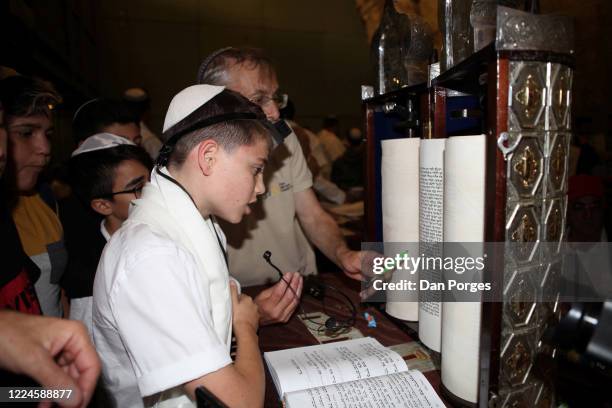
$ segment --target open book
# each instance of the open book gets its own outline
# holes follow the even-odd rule
[[[287,408],[320,407],[413,407],[417,408],[432,407],[445,407],[427,380],[419,371],[410,371],[399,354],[383,346],[376,340],[368,337],[333,343],[264,353],[264,357],[278,392]]]

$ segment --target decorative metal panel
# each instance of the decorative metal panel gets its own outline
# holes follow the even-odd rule
[[[546,328],[560,319],[559,299],[561,267],[558,251],[566,235],[565,227],[567,203],[568,161],[571,132],[570,125],[572,70],[565,65],[549,62],[509,61],[509,69],[507,149],[503,152],[506,162],[506,258],[504,274],[504,302],[502,310],[502,323],[498,401],[501,407],[519,407],[526,406],[551,407],[554,403],[554,391],[551,385],[533,374],[535,356],[542,346],[540,339]],[[521,15],[503,20],[508,24],[521,20]]]
[[[496,50],[533,50],[573,54],[574,40],[574,28],[570,17],[558,15],[537,15],[506,7],[498,7],[497,16]]]

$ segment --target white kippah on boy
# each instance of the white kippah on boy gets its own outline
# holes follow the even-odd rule
[[[71,155],[71,158],[81,154],[110,148],[122,145],[131,145],[135,146],[135,143],[128,139],[109,133],[98,133],[87,138],[75,149]]]
[[[231,291],[225,253],[225,237],[214,219],[215,215],[237,223],[248,210],[248,206],[263,189],[262,172],[270,147],[269,131],[261,109],[238,94],[217,86],[197,85],[186,88],[176,95],[169,106],[164,125],[164,144],[150,183],[145,186],[141,198],[134,201],[128,218],[107,244],[99,264],[94,285],[94,340],[103,364],[103,380],[118,407],[150,406],[163,402],[163,406],[195,406],[191,389],[187,392],[187,385],[232,365],[230,346],[232,334],[232,304],[238,301]],[[255,384],[263,384],[263,366],[256,365]],[[238,328],[234,325],[234,333],[240,342]],[[239,354],[234,365],[239,370],[238,366]],[[231,397],[222,397],[231,403]]]

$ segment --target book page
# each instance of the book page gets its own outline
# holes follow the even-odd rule
[[[381,145],[382,152],[381,163],[381,194],[383,238],[384,242],[395,243],[418,243],[419,239],[418,223],[419,211],[419,152],[420,138],[402,138],[398,139],[382,140]],[[386,312],[399,319],[410,321],[418,321],[418,291],[387,291],[387,299]],[[392,283],[403,280],[418,282],[418,273],[410,274],[402,274],[394,273],[391,279]],[[395,256],[395,253],[385,253],[386,256]]]
[[[329,386],[320,387],[287,394],[285,398],[285,404],[287,408],[314,408],[318,407],[333,408],[369,407],[374,408],[423,408],[430,407],[441,408],[445,406],[424,376],[418,371],[405,372]]]
[[[419,191],[420,199],[419,222],[420,254],[432,257],[442,256],[443,226],[444,178],[444,152],[446,139],[429,139],[421,141],[420,152],[420,174]],[[432,350],[440,353],[441,343],[441,295],[439,291],[429,290],[419,291],[419,339]],[[419,278],[432,282],[442,282],[442,276],[439,270],[423,268],[419,270]]]
[[[446,139],[432,139],[430,140],[422,140],[420,145],[419,170],[419,201],[420,205],[419,212],[419,241],[434,242],[443,242],[443,210],[444,188],[444,152]]]
[[[340,383],[394,373],[407,370],[406,364],[401,356],[383,346],[375,339],[368,337],[340,342],[264,353],[264,357],[273,380],[280,395],[297,390]]]
[[[475,243],[484,241],[485,215],[485,150],[486,144],[485,135],[452,137],[447,140],[445,157],[444,242],[468,242]],[[478,394],[480,341],[481,304],[477,302],[443,302],[442,311],[441,379],[445,387],[456,396],[467,401],[476,403]]]

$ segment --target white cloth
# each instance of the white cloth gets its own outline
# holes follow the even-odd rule
[[[69,318],[72,320],[76,320],[80,321],[85,325],[93,342],[93,296],[88,296],[86,297],[70,299],[70,312]],[[100,224],[100,231],[107,243],[110,239],[110,235],[108,231],[105,227],[105,219],[103,219]]]
[[[196,379],[230,364],[231,322],[231,304],[228,273],[221,248],[213,229],[216,228],[223,246],[225,238],[219,228],[209,219],[203,218],[187,194],[175,184],[157,174],[154,169],[150,183],[145,186],[142,198],[133,202],[129,218],[113,236],[104,249],[94,283],[94,306],[93,311],[94,341],[103,363],[103,380],[118,407],[134,407],[151,406],[162,403],[165,407],[191,403],[182,389],[182,384]]]

